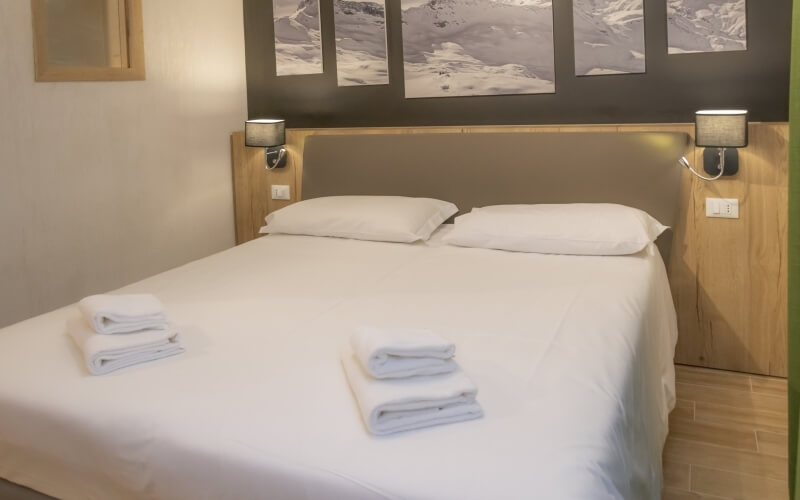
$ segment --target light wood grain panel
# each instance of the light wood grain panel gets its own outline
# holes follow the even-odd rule
[[[720,497],[712,497],[689,491],[680,490],[672,488],[665,488],[662,494],[662,500],[720,500]]]
[[[707,494],[730,499],[741,500],[753,499],[768,500],[786,500],[788,496],[788,485],[787,481],[781,481],[754,475],[740,474],[708,468],[693,466],[691,482],[692,490],[702,494]]]
[[[615,132],[618,130],[618,126],[614,125],[583,125],[579,126],[573,125],[567,125],[559,127],[558,131],[563,133],[578,132]]]
[[[705,401],[696,402],[694,417],[698,421],[714,423],[722,423],[733,428],[741,428],[772,431],[783,431],[787,430],[788,420],[785,413],[781,411],[770,411],[757,408],[747,408],[716,404]]]
[[[303,165],[302,154],[306,138],[313,133],[310,131],[290,129],[286,131],[287,166],[284,168],[291,173],[290,176],[292,182],[291,193],[294,200],[302,200],[302,179]],[[272,171],[269,174],[270,177],[276,171]],[[269,180],[270,185],[273,184],[272,179]]]
[[[244,146],[244,132],[235,132],[231,135],[232,181],[234,204],[235,230],[236,240],[238,244],[252,239],[250,207],[255,201],[247,177],[247,162],[246,155],[247,151]]]
[[[749,165],[758,164],[752,169],[749,213],[759,216],[750,220],[749,262],[758,278],[750,280],[751,289],[749,297],[752,305],[747,331],[756,331],[760,328],[763,335],[747,337],[755,358],[763,365],[763,359],[768,360],[768,369],[744,369],[754,372],[785,376],[788,372],[786,350],[788,303],[784,293],[788,287],[787,273],[788,247],[788,153],[789,131],[787,126],[780,124],[763,124],[759,126],[752,126],[750,132],[754,147],[742,150],[742,161]],[[766,276],[773,278],[769,280],[760,278]]]
[[[752,376],[750,377],[752,390],[756,392],[781,396],[785,395],[787,392],[787,379],[779,379],[767,377]]]
[[[259,177],[264,178],[266,187],[267,213],[276,211],[298,200],[297,195],[297,187],[298,183],[296,179],[294,170],[287,168],[280,168],[269,170],[266,169],[265,165],[259,165],[261,171]],[[290,190],[290,200],[276,200],[271,198],[271,185],[288,185]],[[265,153],[262,148],[259,156],[261,160]],[[262,216],[260,223],[262,226],[264,221]]]
[[[127,22],[123,13],[126,7],[126,0],[106,0],[107,24],[106,31],[109,42],[107,46],[110,67],[128,67],[128,59]]]
[[[788,437],[787,433],[781,433],[758,430],[756,433],[758,448],[760,453],[788,459]]]
[[[750,146],[740,150],[740,172],[735,176],[711,183],[691,178],[690,198],[686,200],[685,219],[681,219],[685,229],[677,248],[673,248],[670,274],[679,321],[680,334],[676,362],[747,372],[786,376],[786,249],[788,141],[786,124],[750,124]],[[705,197],[730,197],[740,199],[740,220],[713,219],[705,217]],[[701,166],[701,149],[695,154],[695,165]]]
[[[678,316],[679,336],[675,361],[686,364],[767,375],[786,376],[786,248],[788,161],[788,123],[752,123],[750,127],[750,146],[740,150],[740,174],[714,182],[701,181],[685,170],[682,179],[678,222],[674,228],[673,247],[670,262],[669,277]],[[480,134],[504,132],[532,133],[536,132],[621,131],[679,131],[694,135],[694,124],[624,124],[626,125],[495,126],[351,128],[335,129],[287,129],[288,165],[286,169],[256,174],[267,179],[267,184],[290,184],[292,191],[292,201],[302,199],[302,154],[305,138],[315,134],[460,133]],[[741,220],[705,218],[705,197],[736,197],[740,199]],[[689,146],[686,157],[699,169],[702,164],[702,149]],[[287,203],[266,200],[266,208],[273,211]],[[256,196],[269,198],[269,189],[258,188]]]
[[[675,462],[665,458],[663,462],[663,476],[665,484],[669,484],[673,488],[687,491],[691,489],[691,466],[687,463]]]
[[[755,452],[732,449],[698,441],[687,440],[671,437],[665,445],[664,454],[665,460],[674,463],[680,463],[698,465],[722,470],[763,476],[778,480],[786,480],[788,476],[788,463],[786,459],[775,456],[769,456]],[[673,487],[680,486],[665,478],[665,483]]]
[[[504,126],[500,127],[494,126],[483,126],[481,127],[466,127],[463,129],[464,133],[474,133],[478,134],[483,133],[526,133],[549,132],[557,132],[561,129],[556,126]]]
[[[244,131],[232,134],[231,139],[232,146],[234,205],[236,238],[239,243],[249,241],[257,237],[259,228],[263,225],[265,216],[269,213],[269,193],[270,187],[265,167],[264,148],[249,148],[244,145]]]
[[[782,397],[744,391],[731,390],[726,388],[702,386],[677,382],[676,387],[678,398],[690,400],[700,400],[714,404],[736,406],[743,408],[771,411],[783,412],[787,411],[788,404],[786,397]]]
[[[740,174],[714,182],[705,182],[684,171],[679,221],[675,228],[675,236],[670,265],[670,280],[678,314],[680,335],[675,359],[679,363],[786,377],[786,250],[788,159],[788,125],[784,123],[752,123],[749,130],[750,146],[740,150]],[[740,199],[741,220],[733,220],[705,218],[705,201],[706,197],[735,197]],[[683,130],[693,135],[692,125],[627,125],[618,127],[620,131],[663,130]],[[697,170],[702,167],[702,148],[697,148],[688,157]]]
[[[729,389],[747,391],[751,391],[751,385],[749,377],[743,377],[736,374],[721,370],[707,370],[691,367],[687,367],[676,372],[676,380],[679,382],[697,385],[704,385]]]
[[[676,402],[675,407],[671,413],[669,418],[675,418],[687,420],[694,420],[695,416],[695,402],[690,400],[677,399]]]
[[[760,500],[765,498],[788,499],[788,490],[781,490],[779,485],[788,483],[788,460],[784,457],[788,446],[785,432],[764,432],[761,428],[761,420],[765,411],[744,395],[757,393],[753,390],[732,390],[730,386],[747,387],[752,376],[746,374],[694,368],[678,365],[676,369],[677,378],[684,380],[688,378],[704,381],[702,385],[678,384],[677,393],[680,403],[670,416],[671,427],[663,453],[664,467],[664,499],[702,498]],[[748,435],[756,436],[757,450],[741,449],[739,438],[727,442],[720,436],[727,432],[735,436]],[[678,426],[713,423],[714,430],[710,439],[702,433],[684,433]],[[690,469],[690,487],[686,488],[685,469],[678,468],[673,464],[683,464]],[[788,418],[786,410],[779,412],[767,412],[774,417],[785,422]],[[695,409],[695,419],[690,418],[685,410],[691,404]],[[769,393],[769,397],[786,400],[785,388],[782,394]],[[780,381],[759,376],[762,380]],[[703,422],[700,418],[707,418],[709,422]],[[710,414],[705,413],[709,408],[713,410]],[[707,372],[704,378],[700,372]]]
[[[688,440],[732,448],[739,450],[750,451],[754,452],[758,451],[755,433],[752,431],[746,431],[734,429],[728,426],[696,421],[689,421],[677,418],[670,418],[670,435],[676,439]]]

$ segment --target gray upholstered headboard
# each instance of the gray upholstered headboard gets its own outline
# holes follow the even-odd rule
[[[542,133],[444,133],[361,135],[311,135],[305,141],[302,192],[304,199],[336,195],[396,195],[438,198],[456,203],[462,213],[477,207],[496,204],[602,202],[623,204],[645,210],[664,224],[673,226],[677,219],[679,191],[682,169],[677,162],[689,145],[689,136],[684,133],[643,132],[635,133],[594,132],[582,133]],[[672,232],[666,232],[657,242],[667,263],[672,239]]]

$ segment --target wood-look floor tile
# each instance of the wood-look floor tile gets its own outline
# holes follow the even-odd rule
[[[753,499],[764,500],[788,500],[788,485],[787,481],[781,481],[758,476],[717,470],[698,466],[692,466],[691,490],[699,493],[731,498],[737,500],[749,500]]]
[[[758,449],[760,453],[784,458],[788,458],[788,435],[784,433],[779,433],[764,431],[756,431]]]
[[[713,387],[745,391],[751,391],[751,384],[749,375],[738,373],[719,370],[715,370],[684,366],[676,366],[676,380],[680,382]]]
[[[672,489],[670,488],[665,488],[662,492],[662,500],[731,500],[727,498],[715,496],[708,496],[698,493],[689,491]]]
[[[665,459],[663,463],[663,475],[664,487],[680,490],[689,490],[691,486],[690,477],[690,465],[687,463],[680,463]]]
[[[755,432],[737,430],[722,426],[705,422],[689,421],[678,419],[670,419],[670,424],[669,434],[671,438],[681,439],[728,447],[743,450],[756,452],[758,450],[756,440]]]
[[[695,412],[695,403],[696,402],[692,401],[677,399],[675,407],[670,414],[670,418],[679,418],[685,420],[694,420]]]
[[[699,401],[737,407],[780,412],[786,412],[788,407],[787,398],[767,394],[722,388],[677,382],[676,387],[677,395],[679,399]]]
[[[770,377],[766,377],[751,375],[750,378],[753,392],[786,397],[788,391],[787,386],[787,380],[785,379]]]
[[[750,429],[754,430],[779,431],[786,431],[788,424],[788,418],[786,412],[779,412],[715,404],[704,401],[696,401],[694,416],[696,420],[727,425],[740,430]]]
[[[665,444],[664,457],[665,461],[697,465],[720,470],[758,475],[778,480],[788,480],[788,464],[785,458],[740,450],[736,450],[720,446],[670,437]]]
[[[664,449],[664,500],[784,500],[788,499],[787,420],[787,389],[785,380],[767,377],[690,367],[676,366],[676,388],[678,401],[670,417],[670,433]]]

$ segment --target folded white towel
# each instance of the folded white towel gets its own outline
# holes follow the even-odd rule
[[[67,331],[77,345],[83,352],[89,371],[94,375],[103,375],[122,368],[179,354],[185,351],[180,343],[179,334],[176,330],[169,328],[161,330],[147,330],[133,333],[114,335],[103,335],[95,333],[83,317],[77,315],[67,321]]]
[[[402,379],[378,380],[370,376],[365,372],[349,347],[342,351],[342,363],[352,391],[356,399],[364,421],[369,431],[377,435],[382,435],[437,425],[452,423],[478,418],[483,415],[482,407],[475,400],[477,389],[470,379],[459,369],[447,374],[434,376],[424,376]]]
[[[157,298],[149,294],[131,294],[127,295],[95,295],[84,298],[78,304],[81,311],[85,318],[92,326],[96,333],[104,334],[125,333],[153,329],[166,329],[168,323],[164,306]]]
[[[434,332],[422,330],[395,328],[359,327],[353,334],[350,339],[354,353],[366,371],[376,378],[399,378],[412,376],[433,375],[453,372],[458,365],[451,359],[455,353],[455,346]]]

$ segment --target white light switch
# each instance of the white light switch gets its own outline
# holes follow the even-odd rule
[[[271,185],[271,196],[273,200],[291,200],[290,186],[288,185]]]
[[[739,199],[717,198],[706,198],[706,217],[739,219]]]

